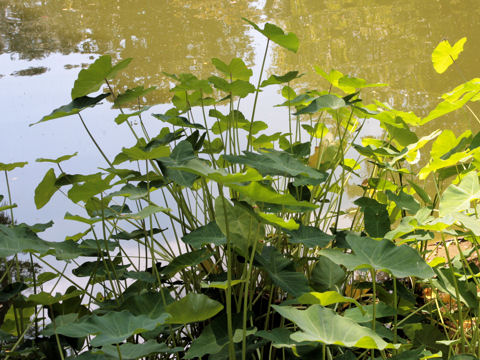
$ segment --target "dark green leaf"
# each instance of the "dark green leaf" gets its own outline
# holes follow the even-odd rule
[[[327,234],[321,230],[315,227],[309,226],[305,226],[301,223],[298,230],[288,232],[290,236],[289,242],[295,244],[300,244],[300,243],[309,248],[324,247],[329,244],[331,240],[335,237]]]
[[[173,353],[183,351],[183,347],[170,348],[164,343],[158,343],[154,340],[149,340],[143,343],[136,343],[136,344],[127,342],[117,347],[112,345],[104,345],[101,349],[102,352],[111,357],[116,358],[121,354],[121,358],[124,360],[133,360],[153,354],[162,354]]]
[[[346,241],[354,253],[345,253],[339,250],[331,249],[320,250],[320,254],[327,257],[337,264],[343,265],[349,270],[363,269],[368,268],[383,271],[388,271],[394,276],[400,278],[411,276],[415,276],[421,278],[431,278],[434,274],[432,269],[423,259],[416,250],[406,245],[396,246],[391,240],[376,240],[366,237],[362,237],[351,233],[346,236]]]
[[[205,245],[209,244],[213,244],[215,246],[220,246],[226,244],[226,238],[216,223],[217,222],[211,222],[204,226],[198,228],[182,237],[182,241],[188,244],[194,248],[198,249]]]
[[[196,322],[204,321],[214,316],[223,309],[223,305],[203,294],[190,293],[185,297],[170,304],[165,308],[171,317],[167,319],[167,322],[171,324],[186,324]]]
[[[76,99],[82,97],[98,90],[105,81],[105,80],[114,78],[116,76],[117,72],[127,67],[131,60],[131,58],[123,60],[112,67],[111,59],[111,55],[105,55],[100,57],[86,69],[81,70],[76,81],[75,82],[71,92],[72,99]]]
[[[76,98],[70,103],[66,105],[60,107],[54,110],[50,114],[43,117],[42,119],[35,123],[30,124],[30,126],[43,122],[54,119],[68,116],[77,114],[85,108],[94,106],[104,99],[110,95],[110,93],[105,93],[92,98],[93,97],[84,96]]]
[[[42,180],[35,190],[34,200],[37,209],[39,209],[46,205],[51,198],[57,190],[57,188],[55,185],[57,179],[56,178],[55,173],[53,168],[50,168],[47,172]]]
[[[306,107],[300,110],[293,115],[309,114],[317,112],[322,110],[329,109],[336,110],[341,108],[347,106],[347,105],[343,99],[335,95],[331,94],[327,94],[319,97],[315,99]]]
[[[145,89],[144,90],[144,86],[139,86],[132,89],[127,89],[124,93],[120,94],[115,98],[114,103],[114,107],[119,107],[126,103],[134,101],[137,101],[137,99],[142,97],[154,90],[157,88],[155,86]]]
[[[293,80],[299,78],[304,74],[298,76],[298,71],[291,71],[283,75],[272,75],[266,80],[265,80],[261,83],[261,87],[264,87],[269,85],[280,84],[292,81]]]
[[[36,161],[39,162],[49,162],[59,164],[59,163],[70,159],[74,157],[78,154],[78,152],[74,152],[76,153],[70,155],[66,155],[59,157],[55,159],[37,158]]]
[[[178,256],[173,259],[167,266],[162,269],[161,274],[166,276],[171,277],[180,271],[186,268],[191,266],[195,266],[206,260],[210,258],[212,254],[208,249],[201,249],[194,251],[185,253]]]
[[[275,247],[269,246],[264,246],[261,255],[256,253],[255,259],[260,265],[264,271],[268,274],[275,285],[279,286],[282,290],[286,291],[293,296],[297,297],[304,293],[312,291],[311,290],[303,273],[296,271],[294,264],[292,261],[282,255]]]

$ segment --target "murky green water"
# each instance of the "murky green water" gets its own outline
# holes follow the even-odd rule
[[[399,109],[415,111],[419,115],[424,115],[436,105],[438,96],[462,82],[479,74],[478,59],[480,52],[480,2],[476,0],[403,0],[345,0],[341,1],[301,0],[230,1],[220,0],[126,0],[92,1],[40,0],[34,1],[0,0],[0,95],[3,141],[0,162],[28,160],[32,164],[28,169],[18,170],[13,181],[17,202],[26,208],[25,216],[37,217],[33,210],[33,190],[46,170],[33,162],[37,157],[50,157],[80,151],[75,170],[87,169],[97,155],[88,140],[78,135],[83,131],[74,120],[61,120],[31,128],[27,126],[60,105],[69,102],[69,90],[80,68],[90,63],[100,54],[111,54],[117,59],[134,57],[131,67],[114,84],[116,89],[141,85],[158,87],[158,91],[146,100],[152,104],[169,102],[169,81],[162,73],[190,72],[205,78],[214,70],[209,59],[216,57],[227,60],[237,56],[258,68],[266,41],[254,33],[240,18],[246,17],[258,23],[269,21],[297,34],[300,40],[300,51],[295,55],[277,47],[269,49],[268,72],[278,74],[297,69],[306,73],[297,87],[323,88],[327,85],[312,69],[317,65],[328,71],[333,68],[371,81],[389,83],[389,87],[365,94],[367,98],[375,97]],[[441,75],[435,73],[431,64],[431,52],[438,42],[445,38],[453,42],[464,36],[469,38],[457,65]],[[112,156],[121,146],[122,132],[111,133],[112,117],[107,108],[98,110],[91,123]],[[466,112],[460,112],[443,120],[430,123],[430,128],[449,127],[457,132],[476,126],[472,117]],[[271,104],[279,103],[278,99],[267,99],[262,119],[267,122]],[[0,193],[4,194],[4,183],[0,183]],[[265,93],[266,97],[275,97],[275,93]]]

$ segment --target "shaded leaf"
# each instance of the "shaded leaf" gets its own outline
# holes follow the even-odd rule
[[[75,154],[68,155],[64,155],[59,157],[55,159],[39,158],[36,159],[37,162],[49,162],[59,164],[59,163],[70,159],[74,157],[79,153],[77,152],[73,153]]]
[[[290,236],[289,242],[295,244],[300,244],[300,243],[309,248],[324,247],[330,243],[330,241],[334,239],[334,236],[327,234],[318,228],[310,226],[305,226],[301,224],[298,230],[288,232]]]
[[[71,92],[72,99],[76,99],[82,97],[98,90],[105,81],[105,80],[114,78],[119,71],[127,67],[132,59],[130,58],[121,61],[114,66],[112,66],[110,55],[104,55],[100,57],[86,69],[81,70],[76,81],[75,82]]]
[[[54,119],[73,115],[77,114],[84,109],[88,107],[92,107],[96,105],[101,101],[110,95],[110,93],[104,93],[106,94],[101,94],[95,97],[84,96],[76,98],[70,103],[53,110],[50,114],[45,116],[37,122],[33,123],[28,126],[31,126],[43,122]]]
[[[269,246],[264,246],[261,254],[256,254],[255,259],[266,273],[268,274],[274,284],[278,286],[283,290],[295,297],[298,297],[304,293],[307,293],[311,291],[306,278],[304,274],[295,270],[294,263],[290,260],[282,255],[275,247]]]
[[[57,188],[55,185],[57,179],[53,167],[47,171],[47,172],[42,180],[35,190],[34,200],[37,209],[39,209],[46,205],[51,198],[57,190]]]
[[[352,270],[368,268],[372,268],[376,270],[387,271],[397,278],[411,276],[415,276],[421,278],[430,278],[434,275],[433,271],[422,258],[417,251],[407,245],[397,246],[391,241],[386,239],[378,241],[367,237],[361,237],[350,232],[346,237],[346,241],[354,253],[345,253],[341,251],[333,249],[320,250],[320,254],[327,257],[335,263],[344,265],[348,270]]]
[[[223,305],[203,294],[190,293],[185,297],[170,304],[166,307],[166,311],[172,316],[166,320],[170,324],[184,324],[203,321],[208,319],[214,316],[223,309]]]
[[[182,237],[182,241],[196,249],[198,249],[207,244],[212,244],[216,246],[226,245],[226,238],[220,229],[216,222],[213,221],[206,225],[202,226],[187,234]]]

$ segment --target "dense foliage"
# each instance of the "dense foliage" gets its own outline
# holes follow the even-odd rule
[[[174,83],[171,110],[152,116],[166,126],[154,136],[149,133],[142,116],[150,107],[130,105],[155,88],[138,87],[119,93],[108,83],[132,61],[128,58],[113,65],[110,56],[102,56],[79,74],[71,92],[72,102],[43,117],[38,123],[73,115],[77,116],[108,166],[95,174],[65,173],[63,163],[76,155],[65,155],[55,159],[38,159],[58,166],[48,170],[35,191],[35,205],[40,209],[58,192],[85,209],[83,214],[66,213],[64,218],[84,224],[85,231],[57,242],[43,240],[40,233],[54,224],[0,224],[0,256],[3,262],[0,298],[2,359],[194,359],[292,359],[412,359],[435,358],[475,359],[480,355],[478,283],[479,273],[477,238],[480,234],[478,219],[480,136],[467,131],[458,137],[448,128],[420,137],[422,125],[480,98],[480,79],[473,79],[454,88],[425,118],[391,108],[385,103],[365,104],[361,99],[361,89],[379,85],[335,71],[315,70],[331,84],[330,89],[296,92],[292,84],[303,75],[295,71],[262,79],[263,65],[256,86],[249,81],[253,73],[239,57],[227,62],[213,58],[217,74],[202,80],[191,74],[168,75]],[[88,128],[81,114],[108,97],[120,112],[114,123],[129,127],[137,143],[110,160]],[[270,133],[268,124],[254,118],[261,89],[268,86],[280,86],[289,132]],[[267,38],[264,61],[271,42],[296,53],[298,38],[269,23],[263,28],[248,23]],[[452,46],[443,40],[432,54],[433,65],[440,74],[457,60],[466,38]],[[365,122],[375,120],[385,132],[381,139],[360,136]],[[20,277],[14,267],[24,264],[27,253],[33,270],[38,262],[48,271],[39,274],[34,270]],[[42,285],[62,278],[72,285],[67,289],[43,292]],[[346,189],[353,184],[363,192],[350,206]],[[52,256],[68,265],[75,276],[68,276],[64,267],[56,268],[47,260]],[[8,182],[8,172],[27,163],[0,164]],[[247,96],[253,97],[253,107],[247,115],[241,105]],[[0,209],[14,211],[9,188],[8,204]],[[428,161],[417,161],[428,154],[426,144],[431,144]],[[139,252],[128,251],[134,242]],[[108,90],[90,97],[104,86]]]

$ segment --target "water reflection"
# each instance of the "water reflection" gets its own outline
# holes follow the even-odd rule
[[[312,0],[292,1],[276,0],[266,9],[266,17],[299,36],[301,46],[297,55],[276,50],[271,68],[280,73],[296,67],[314,74],[312,65],[318,65],[328,72],[332,67],[344,73],[364,78],[372,82],[389,83],[389,87],[375,90],[374,96],[399,109],[410,110],[424,117],[438,102],[438,96],[464,81],[478,76],[477,55],[480,50],[480,44],[477,40],[480,27],[478,20],[480,13],[480,4],[477,0],[427,1],[406,0],[401,2],[390,0],[354,0],[334,1]],[[453,67],[441,75],[435,73],[431,61],[431,52],[441,39],[448,38],[452,43],[466,35],[469,40],[457,63],[458,68]],[[452,121],[458,130],[479,126],[467,112],[461,112],[453,116],[434,122],[426,128],[427,132],[441,126],[452,127]],[[323,87],[327,84],[317,75],[303,77],[303,85],[309,87]],[[371,95],[362,95],[368,99],[373,99]]]
[[[84,53],[109,54],[115,59],[135,58],[128,70],[118,79],[116,85],[122,88],[131,87],[135,85],[158,86],[160,90],[148,98],[150,103],[163,103],[168,101],[170,96],[168,92],[169,84],[162,71],[173,73],[192,72],[201,77],[208,76],[213,68],[210,64],[210,59],[214,57],[228,58],[241,57],[248,63],[252,65],[254,52],[247,26],[241,19],[242,15],[257,20],[260,10],[247,1],[231,1],[213,0],[191,1],[171,0],[160,3],[156,1],[125,0],[92,2],[47,0],[35,1],[0,0],[0,33],[1,38],[0,53],[16,53],[20,59],[30,60],[42,58],[54,53],[68,54],[74,52]]]

